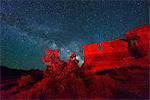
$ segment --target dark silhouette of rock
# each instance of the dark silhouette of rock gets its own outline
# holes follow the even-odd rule
[[[28,71],[27,70],[23,70],[19,69],[21,70],[17,69],[12,69],[5,66],[0,66],[0,69],[1,81],[6,80],[19,78],[20,76],[25,74],[29,74],[33,71],[32,70]]]

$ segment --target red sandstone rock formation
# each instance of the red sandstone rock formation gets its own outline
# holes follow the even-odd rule
[[[90,69],[91,72],[101,71],[104,70],[108,70],[130,66],[135,66],[133,65],[144,67],[149,66],[149,60],[148,62],[150,55],[149,57],[150,33],[150,26],[147,25],[133,30],[126,33],[125,35],[127,39],[120,39],[112,41],[104,42],[103,42],[99,44],[95,44],[85,45],[84,48],[84,62],[85,68],[82,69]],[[141,58],[142,58],[141,61],[140,58]],[[142,60],[143,58],[145,60]],[[134,41],[135,43],[132,42]],[[139,59],[137,59],[138,57]],[[92,65],[92,69],[91,67]]]
[[[76,60],[76,54],[73,53],[70,57],[69,62],[65,63],[64,61],[59,59],[59,53],[57,50],[53,50],[47,49],[46,52],[46,56],[43,57],[43,61],[47,67],[46,71],[43,72],[37,71],[31,74],[32,75],[21,76],[21,78],[16,81],[15,85],[11,86],[11,84],[6,88],[1,88],[0,92],[1,96],[1,99],[11,99],[28,100],[37,99],[35,100],[64,99],[122,99],[149,99],[149,66],[150,68],[149,61],[149,50],[148,46],[150,41],[149,32],[150,26],[144,26],[128,32],[126,34],[127,40],[120,39],[112,41],[107,42],[103,42],[99,44],[84,45],[84,64],[80,69],[78,66],[78,60]],[[44,72],[44,77],[42,76]]]
[[[125,35],[128,40],[128,41],[132,42],[136,42],[133,44],[132,43],[132,47],[134,45],[137,49],[137,50],[139,53],[141,57],[146,56],[150,55],[149,54],[150,46],[149,48],[150,44],[150,26],[148,25],[144,26],[143,26],[139,28],[137,28],[126,33]]]

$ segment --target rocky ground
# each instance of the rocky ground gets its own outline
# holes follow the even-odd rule
[[[0,83],[1,91],[0,89],[1,99],[17,99],[15,98],[22,99],[51,99],[49,98],[56,99],[60,99],[64,98],[71,99],[77,98],[75,99],[81,99],[106,98],[120,99],[123,98],[129,99],[133,98],[140,99],[144,99],[149,98],[149,68],[143,68],[135,66],[129,66],[129,67],[98,72],[94,74],[89,74],[83,75],[81,72],[81,75],[77,76],[72,79],[67,79],[65,78],[62,80],[57,81],[52,79],[48,77],[44,78],[44,77],[38,80],[31,82],[27,82],[27,84],[23,85],[19,85],[18,78],[11,79],[9,78],[6,80],[1,80],[1,85]],[[38,72],[38,76],[42,73]]]

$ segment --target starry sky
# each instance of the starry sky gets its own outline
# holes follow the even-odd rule
[[[45,49],[47,48],[56,49],[60,50],[60,54],[61,54],[60,58],[66,61],[69,59],[69,56],[72,51],[75,51],[80,62],[80,66],[83,62],[83,44],[99,43],[103,41],[108,41],[119,38],[124,38],[124,33],[132,29],[149,23],[149,4],[148,0],[1,0],[1,13],[0,11],[1,19],[1,28],[0,26],[1,34],[1,53],[0,57],[1,57],[0,63],[11,68],[22,69],[27,69],[25,70],[34,69],[44,69],[46,68],[43,63],[41,59],[45,54]]]

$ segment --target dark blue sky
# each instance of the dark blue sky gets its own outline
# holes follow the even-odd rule
[[[41,58],[45,53],[45,49],[48,47],[52,49],[59,49],[61,53],[61,58],[66,60],[69,59],[69,54],[73,51],[77,52],[78,57],[81,63],[83,62],[83,44],[98,43],[124,37],[124,33],[132,29],[149,23],[149,4],[148,0],[87,0],[29,0],[1,0],[1,14],[2,18],[1,23],[1,65],[5,65],[12,68],[31,69],[31,68],[36,69],[41,69],[46,68],[42,62]]]

